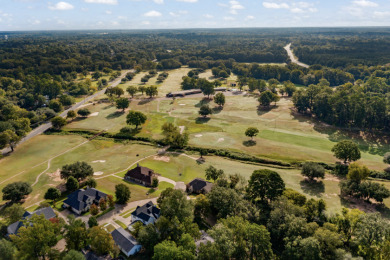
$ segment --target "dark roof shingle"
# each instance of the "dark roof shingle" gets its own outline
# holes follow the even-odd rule
[[[152,201],[149,201],[149,202],[142,206],[137,206],[136,210],[135,210],[130,214],[141,219],[145,221],[146,222],[148,222],[151,217],[153,217],[156,219],[159,217],[160,213],[160,209],[156,207]]]
[[[129,252],[134,246],[138,245],[138,243],[134,237],[129,233],[122,228],[120,227],[111,232],[111,234],[116,244],[124,250],[124,251]]]
[[[137,165],[138,166],[133,169],[129,170],[126,174],[125,177],[128,177],[136,179],[144,182],[147,184],[151,185],[155,174],[153,170],[143,166]]]

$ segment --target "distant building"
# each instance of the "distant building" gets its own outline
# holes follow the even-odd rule
[[[203,194],[210,192],[213,186],[213,183],[206,181],[205,180],[200,178],[197,178],[188,183],[186,189],[188,193]]]
[[[196,239],[195,243],[197,250],[200,246],[202,244],[206,245],[208,242],[213,243],[214,243],[214,239],[205,232],[206,231],[201,230],[200,233],[201,231],[201,236],[197,241]]]
[[[124,179],[126,180],[135,182],[148,187],[152,186],[153,178],[157,175],[153,170],[146,167],[143,167],[138,164],[137,163],[137,167],[128,171],[125,176]]]
[[[85,190],[84,189],[80,189],[70,194],[67,199],[63,202],[63,208],[69,208],[75,213],[79,215],[89,210],[91,205],[94,204],[98,204],[100,199],[102,198],[106,199],[107,196],[108,195],[96,189],[92,188],[89,188]]]
[[[145,225],[150,224],[154,224],[156,220],[160,217],[160,209],[156,207],[152,201],[149,202],[142,206],[137,206],[136,210],[131,213],[132,223],[139,221],[140,221]]]
[[[51,207],[46,207],[37,210],[31,213],[27,211],[25,212],[23,216],[23,220],[31,218],[34,215],[44,215],[45,219],[49,220],[50,219],[55,218],[57,217],[55,213]],[[13,223],[7,227],[7,234],[10,235],[17,234],[18,230],[23,226],[23,222],[22,221],[18,221],[14,223]]]
[[[131,234],[120,227],[111,232],[112,237],[116,244],[123,253],[128,257],[133,255],[137,253],[141,250],[142,247]]]

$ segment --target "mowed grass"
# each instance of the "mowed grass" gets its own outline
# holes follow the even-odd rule
[[[59,136],[52,136],[40,135],[20,146],[11,156],[7,157],[0,161],[1,166],[0,190],[8,184],[17,181],[25,181],[31,184],[38,180],[33,187],[33,191],[26,200],[25,206],[29,206],[35,203],[42,201],[44,194],[49,187],[62,187],[64,181],[60,179],[59,172],[63,165],[73,163],[77,161],[85,161],[93,167],[94,171],[100,173],[94,177],[98,178],[124,170],[140,159],[148,156],[157,152],[157,148],[147,145],[115,143],[110,140],[100,140],[96,139],[89,142],[84,138],[75,135]],[[49,169],[48,160],[51,159]],[[23,162],[26,157],[26,163],[20,163]]]
[[[243,96],[227,96],[224,108],[220,110],[213,101],[202,102],[200,98],[179,98],[175,100],[156,100],[134,101],[130,104],[131,109],[144,112],[149,118],[137,135],[156,139],[161,138],[161,126],[166,122],[171,122],[178,126],[184,126],[186,131],[190,136],[190,145],[236,150],[262,157],[290,162],[311,160],[332,163],[336,161],[331,151],[332,147],[339,141],[344,139],[351,140],[358,143],[362,151],[362,163],[375,170],[383,170],[386,166],[382,161],[383,154],[390,150],[390,146],[384,142],[376,140],[370,141],[345,131],[340,130],[294,113],[291,99],[283,98],[274,106],[267,110],[258,110],[258,102],[255,96],[247,95]],[[113,133],[117,132],[126,125],[126,113],[121,113],[113,106],[106,104],[90,106],[92,112],[99,112],[98,116],[77,120],[65,127],[70,129],[106,130]],[[256,127],[261,131],[255,139],[257,145],[251,145],[244,133],[248,127]],[[207,102],[213,109],[213,113],[208,119],[199,118],[198,111],[200,106]]]
[[[169,183],[163,182],[159,183],[159,187],[155,192],[150,188],[144,187],[144,186],[129,182],[123,180],[123,178],[116,176],[111,176],[104,178],[97,180],[97,186],[96,188],[108,194],[115,196],[115,186],[122,183],[129,187],[131,192],[131,196],[129,202],[148,199],[154,198],[159,196],[163,190],[169,187],[173,188],[173,185]]]
[[[224,171],[226,175],[235,174],[240,174],[248,181],[253,171],[261,169],[268,169],[278,172],[283,179],[287,188],[291,188],[300,192],[309,198],[322,199],[327,203],[327,213],[333,214],[341,211],[342,207],[346,207],[359,208],[365,210],[370,210],[369,207],[363,207],[365,203],[359,204],[352,204],[340,198],[339,178],[327,173],[325,179],[317,183],[313,183],[307,182],[298,169],[277,169],[270,167],[239,162],[214,156],[205,156],[206,160],[205,164],[197,164],[195,160],[183,155],[171,154],[167,154],[163,156],[149,157],[138,164],[152,169],[164,177],[172,179],[176,181],[184,181],[186,184],[196,177],[205,178],[205,169],[211,165]],[[390,207],[390,198],[384,202],[386,206]],[[386,187],[390,188],[390,182],[379,182],[385,184]],[[125,172],[117,175],[123,177]],[[193,155],[191,157],[197,158],[197,156]]]

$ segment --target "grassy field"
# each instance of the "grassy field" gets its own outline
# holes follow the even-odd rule
[[[142,111],[147,114],[148,120],[137,135],[155,138],[161,138],[161,126],[166,122],[172,122],[178,126],[184,126],[186,131],[190,134],[190,145],[217,148],[232,149],[256,155],[261,157],[291,162],[310,160],[334,163],[335,159],[330,150],[339,140],[348,139],[358,143],[362,151],[362,162],[372,169],[381,170],[387,166],[382,162],[382,155],[390,149],[389,144],[378,139],[374,140],[365,139],[355,134],[345,131],[339,130],[293,112],[291,99],[283,98],[278,102],[277,106],[265,111],[257,109],[258,103],[254,96],[230,96],[226,98],[226,104],[223,110],[219,110],[213,102],[209,103],[214,112],[208,119],[199,119],[198,110],[201,104],[200,98],[188,98],[172,100],[151,100],[150,102],[132,101],[130,109]],[[97,116],[73,122],[65,127],[69,129],[105,130],[115,133],[125,126],[126,114],[118,112],[115,107],[104,104],[90,106],[92,112],[100,112]],[[256,127],[261,131],[255,139],[258,144],[254,145],[248,143],[248,139],[244,134],[245,130],[252,126]]]
[[[311,160],[332,163],[336,161],[331,152],[331,148],[340,140],[347,139],[357,142],[362,152],[361,162],[372,169],[381,170],[387,166],[382,162],[382,155],[390,149],[385,138],[363,138],[358,134],[338,129],[297,114],[292,109],[291,99],[282,98],[275,107],[265,110],[258,110],[258,103],[256,97],[249,95],[227,96],[225,106],[221,111],[212,101],[208,104],[214,109],[210,118],[203,119],[198,116],[199,107],[205,102],[198,97],[179,98],[174,100],[165,98],[149,99],[139,97],[131,102],[130,107],[125,113],[118,111],[114,105],[105,103],[87,106],[94,115],[84,119],[77,119],[66,126],[65,130],[83,129],[97,131],[105,130],[111,133],[115,133],[125,126],[126,116],[129,109],[141,111],[149,117],[137,136],[161,138],[161,126],[166,122],[171,122],[178,126],[183,126],[190,137],[190,145],[203,147],[227,149],[243,152],[261,157],[290,162]],[[114,194],[117,183],[124,183],[130,187],[132,201],[155,197],[172,184],[162,182],[156,191],[131,183],[124,182],[122,178],[129,167],[135,167],[135,162],[140,161],[141,165],[151,168],[162,175],[175,181],[188,182],[196,177],[204,177],[204,170],[210,165],[223,169],[228,174],[238,173],[248,178],[254,170],[266,167],[242,163],[217,157],[207,157],[206,164],[198,164],[192,157],[172,154],[163,157],[153,156],[159,151],[157,147],[130,143],[116,143],[110,140],[94,140],[88,143],[85,138],[74,135],[61,136],[55,135],[50,136],[42,135],[34,138],[22,145],[10,156],[0,160],[0,190],[8,183],[16,181],[26,181],[34,185],[32,194],[27,199],[24,206],[31,206],[43,200],[43,196],[48,187],[62,187],[63,182],[59,177],[59,170],[63,165],[79,161],[85,161],[93,166],[98,184],[98,188],[109,194]],[[362,207],[358,204],[352,205],[339,198],[338,179],[329,174],[321,184],[310,184],[304,181],[297,169],[276,169],[281,175],[287,186],[314,198],[323,198],[327,203],[330,212],[338,211],[343,206]],[[180,89],[181,77],[188,73],[189,67],[169,71],[169,76],[165,82],[159,86],[159,95]],[[253,126],[261,131],[255,139],[256,145],[250,143],[244,133],[247,128]],[[141,77],[147,72],[141,72],[132,81],[119,85],[124,88],[131,84],[139,85]],[[208,78],[212,76],[209,70],[199,76]],[[390,207],[390,198],[384,203]],[[383,182],[389,189],[390,182]],[[152,84],[156,77],[148,83]]]
[[[80,160],[85,161],[93,166],[95,172],[102,172],[96,176],[98,189],[114,196],[116,184],[123,183],[131,189],[131,201],[141,200],[156,197],[165,189],[174,185],[166,182],[161,182],[157,190],[150,189],[136,184],[123,181],[123,177],[126,171],[130,166],[134,167],[137,161],[142,165],[153,169],[164,177],[177,181],[183,181],[187,183],[198,176],[204,178],[204,170],[211,165],[224,170],[227,175],[237,173],[248,179],[254,170],[261,169],[269,169],[277,171],[283,178],[287,186],[314,198],[322,198],[326,201],[329,213],[336,212],[344,206],[357,207],[362,208],[360,204],[352,205],[340,199],[339,195],[338,179],[328,174],[323,182],[316,184],[307,183],[297,169],[276,169],[268,167],[243,163],[213,156],[206,156],[206,163],[200,165],[196,161],[198,154],[188,156],[176,154],[167,154],[163,156],[155,156],[157,149],[151,146],[130,143],[123,144],[105,140],[95,140],[86,143],[84,138],[77,136],[48,136],[42,135],[20,146],[18,150],[11,156],[1,160],[2,170],[0,189],[12,181],[21,180],[33,183],[38,175],[43,172],[37,183],[33,188],[33,192],[27,199],[23,206],[28,207],[43,200],[43,196],[48,187],[60,187],[63,183],[58,174],[58,170],[62,165]],[[52,160],[48,171],[44,171],[48,166],[47,161],[56,155],[60,155]],[[51,143],[43,150],[38,150],[44,143]],[[22,157],[27,158],[26,164],[18,163]],[[390,200],[386,200],[385,204],[390,207]],[[390,182],[383,182],[389,189]],[[74,149],[66,152],[79,144],[83,144]],[[18,172],[23,172],[16,176]]]

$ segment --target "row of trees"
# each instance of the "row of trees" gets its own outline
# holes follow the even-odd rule
[[[306,89],[301,89],[294,94],[293,99],[294,105],[298,112],[305,113],[309,113],[313,115],[317,118],[327,123],[345,127],[356,127],[366,129],[388,129],[390,117],[389,117],[388,96],[385,94],[389,92],[389,87],[383,78],[371,77],[365,84],[361,81],[355,83],[355,85],[349,83],[338,87],[334,89],[330,88],[328,82],[324,81],[317,85],[311,85]]]

